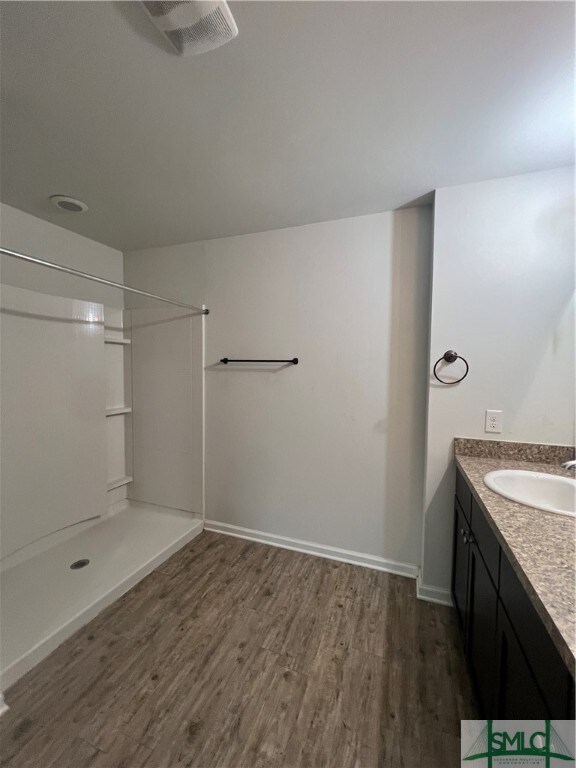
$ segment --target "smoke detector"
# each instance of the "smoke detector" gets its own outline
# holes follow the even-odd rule
[[[83,202],[77,199],[63,195],[52,195],[49,199],[58,209],[71,213],[82,213],[88,211],[88,206]]]
[[[143,5],[153,24],[164,36],[179,55],[185,56],[203,53],[221,46],[237,36],[238,30],[230,9],[224,0],[212,2],[205,0],[181,0],[164,2],[143,2]]]

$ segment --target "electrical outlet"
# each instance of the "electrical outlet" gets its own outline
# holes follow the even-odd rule
[[[499,410],[485,410],[485,433],[502,433],[503,429],[503,411]]]

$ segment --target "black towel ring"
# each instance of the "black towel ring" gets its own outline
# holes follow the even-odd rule
[[[468,361],[452,350],[447,350],[443,356],[436,361],[433,371],[435,377],[441,384],[451,385],[459,383],[468,375],[469,369]],[[436,371],[438,364],[443,361],[450,363],[454,363],[457,359],[461,359],[467,368],[464,373],[459,379],[452,381],[443,381],[438,375]]]

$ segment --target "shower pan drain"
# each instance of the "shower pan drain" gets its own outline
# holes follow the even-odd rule
[[[80,559],[74,562],[70,565],[70,569],[74,569],[74,570],[83,568],[87,566],[89,564],[90,560],[85,558],[84,559]]]

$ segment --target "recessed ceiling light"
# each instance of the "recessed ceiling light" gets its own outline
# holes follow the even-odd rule
[[[67,212],[80,213],[86,212],[88,210],[88,206],[84,202],[65,195],[50,195],[50,201],[59,209]]]

